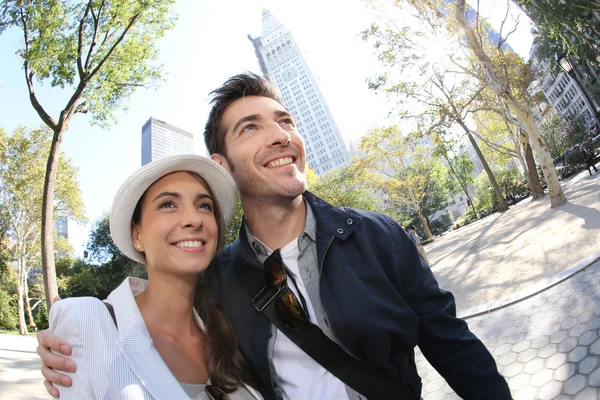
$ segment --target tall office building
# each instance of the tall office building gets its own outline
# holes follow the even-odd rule
[[[69,238],[68,231],[68,220],[67,218],[63,216],[59,216],[54,223],[54,225],[55,231],[58,237],[61,237],[67,239]]]
[[[254,47],[261,70],[280,90],[285,107],[293,113],[299,131],[305,141],[307,153],[307,161],[310,167],[319,175],[337,167],[347,164],[351,159],[342,137],[335,123],[334,119],[298,46],[288,29],[283,25],[267,10],[263,10],[262,31],[261,36],[256,38],[247,35]]]
[[[177,127],[152,117],[142,126],[142,166],[152,161],[168,156],[182,154],[188,154],[195,153],[193,134]]]

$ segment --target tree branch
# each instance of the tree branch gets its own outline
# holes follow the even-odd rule
[[[29,54],[29,34],[27,20],[23,9],[23,5],[19,8],[23,28],[25,51],[25,55],[23,63],[25,78],[28,86],[30,102],[44,123],[53,130],[54,130],[58,123],[48,114],[38,100],[35,93],[33,82],[34,73],[30,72],[27,57]]]
[[[504,146],[495,143],[488,140],[484,138],[475,131],[471,131],[473,135],[477,137],[489,146],[500,153],[514,157],[516,157],[516,152],[513,150]]]
[[[102,67],[112,54],[124,38],[133,25],[134,25],[140,14],[138,13],[133,16],[130,20],[129,24],[127,26],[123,31],[120,36],[113,45],[102,60],[98,64],[92,71],[88,76],[88,80],[91,80]]]
[[[88,53],[86,57],[85,65],[86,71],[89,69],[92,57],[93,51],[97,43],[97,36],[99,27],[99,23],[104,5],[105,5],[105,1],[102,1],[98,10],[98,14],[97,16],[94,14],[93,9],[91,10],[92,16],[94,20],[94,33],[93,37]]]
[[[448,57],[452,63],[456,66],[461,70],[462,74],[466,74],[470,76],[483,82],[485,82],[485,79],[479,75],[454,61],[453,57],[449,55]],[[454,72],[449,70],[448,70],[448,72]],[[460,73],[461,73],[461,72],[457,72]]]
[[[93,0],[89,0],[86,6],[86,8],[82,17],[79,24],[78,35],[77,61],[78,72],[80,80],[84,80],[84,70],[81,58],[82,57],[83,37],[83,28],[85,24],[85,20],[89,11],[90,11],[91,4]]]
[[[501,26],[498,33],[499,37],[499,38],[498,42],[497,47],[500,51],[504,42],[502,35],[503,30],[506,22],[508,18],[510,9],[509,0],[506,1],[507,7],[505,16],[502,21]]]

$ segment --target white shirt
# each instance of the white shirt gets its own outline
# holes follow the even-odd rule
[[[285,399],[292,400],[338,399],[343,400],[348,400],[345,384],[315,361],[302,350],[277,328],[274,344],[273,362]],[[281,255],[285,265],[294,278],[296,285],[288,278],[288,285],[300,300],[295,286],[304,297],[311,321],[316,324],[316,316],[307,291],[300,274],[298,263],[299,254],[298,239],[295,239],[281,249]]]

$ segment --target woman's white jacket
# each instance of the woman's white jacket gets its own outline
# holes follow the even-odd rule
[[[134,298],[146,288],[148,281],[129,277],[116,289],[110,294],[106,301],[113,306],[118,326],[118,330],[105,304],[96,298],[86,297],[61,300],[52,306],[50,316],[50,329],[55,335],[69,343],[72,349],[71,359],[76,363],[76,373],[67,373],[72,380],[72,387],[59,387],[61,399],[190,399],[164,362],[154,345]],[[204,331],[204,325],[194,310],[194,316],[200,328]],[[258,399],[262,398],[258,393],[250,388],[246,388]]]

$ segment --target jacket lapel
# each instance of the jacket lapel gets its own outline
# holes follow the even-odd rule
[[[118,346],[128,365],[146,390],[156,399],[181,399],[189,398],[179,383],[173,375],[154,346],[151,338],[140,313],[131,290],[129,277],[106,299],[113,305],[118,325],[119,335]]]

